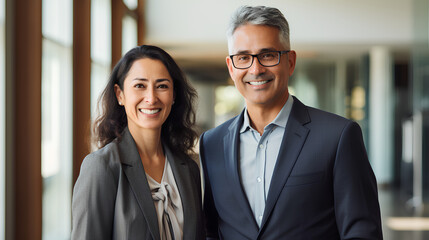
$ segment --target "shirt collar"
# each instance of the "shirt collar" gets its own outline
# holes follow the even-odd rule
[[[246,105],[244,112],[244,119],[241,129],[240,128],[240,133],[242,133],[248,130],[249,129],[251,129],[250,123],[248,115],[247,107]]]
[[[292,108],[293,102],[293,98],[289,93],[288,99],[274,120],[269,124],[264,128],[266,128],[271,125],[274,125],[285,128]],[[242,133],[248,130],[253,128],[250,126],[250,122],[246,105],[244,112],[244,120],[242,125],[240,129],[240,133]]]

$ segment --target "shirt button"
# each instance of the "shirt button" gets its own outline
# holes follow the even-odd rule
[[[264,147],[263,143],[262,145],[261,143],[259,146],[260,149],[263,149]]]
[[[260,222],[262,220],[262,216],[261,216],[258,217]]]
[[[257,177],[257,181],[259,184],[262,180],[260,177]]]

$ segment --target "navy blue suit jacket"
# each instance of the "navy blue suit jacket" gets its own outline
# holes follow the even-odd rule
[[[290,239],[294,240],[305,239],[329,240],[342,239],[382,239],[382,232],[376,180],[367,157],[359,124],[333,114],[305,106],[295,97],[294,102],[281,145],[271,182],[261,227],[258,227],[241,184],[239,169],[239,130],[243,120],[244,111],[238,116],[213,129],[202,134],[200,141],[200,156],[204,173],[204,209],[206,217],[206,230],[209,238],[214,238],[238,240],[243,239],[260,239],[269,240]]]

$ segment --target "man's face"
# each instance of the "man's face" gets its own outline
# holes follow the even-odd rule
[[[258,106],[270,108],[282,107],[288,97],[288,81],[294,70],[296,59],[296,54],[293,50],[288,53],[280,55],[280,64],[270,67],[263,67],[255,58],[252,65],[249,69],[236,69],[233,65],[229,55],[226,59],[227,64],[230,75],[236,87],[245,99],[248,107]],[[236,29],[233,35],[230,48],[233,51],[229,54],[237,54],[241,53],[250,54],[257,54],[269,51],[276,51],[289,50],[280,42],[279,31],[276,27],[246,24]]]

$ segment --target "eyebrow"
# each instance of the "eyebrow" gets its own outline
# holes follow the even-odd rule
[[[156,80],[157,83],[162,82],[166,82],[164,81],[171,82],[171,80],[166,78],[165,79],[163,78],[159,79],[156,79]],[[148,79],[144,78],[134,78],[133,81],[148,81]]]
[[[274,48],[263,48],[259,50],[256,54],[259,54],[265,52],[274,51],[278,51]],[[246,50],[241,50],[243,51],[239,51],[236,53],[234,54],[250,54],[250,51]]]

